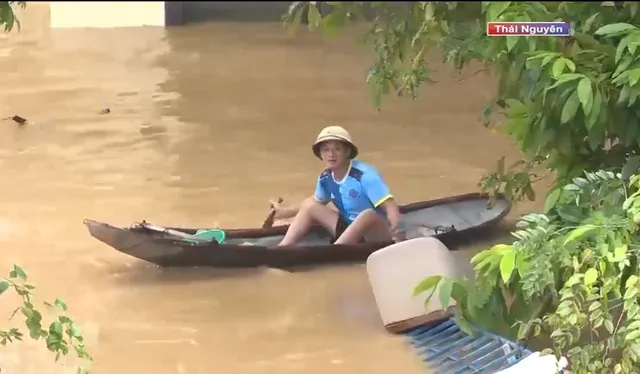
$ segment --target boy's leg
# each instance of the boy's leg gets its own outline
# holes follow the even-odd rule
[[[389,223],[372,209],[367,209],[359,214],[357,218],[351,223],[340,237],[336,240],[335,244],[356,244],[363,238],[367,238],[367,241],[376,242],[388,242],[392,241],[391,231],[390,233]]]
[[[284,238],[279,244],[279,246],[288,246],[293,245],[299,241],[309,230],[314,223],[320,224],[324,228],[334,237],[336,233],[336,227],[338,220],[338,213],[312,198],[307,198],[302,204],[298,213],[292,222]]]

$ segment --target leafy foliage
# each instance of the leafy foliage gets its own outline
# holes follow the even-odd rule
[[[540,166],[555,172],[557,180],[550,192],[546,207],[552,208],[558,195],[557,189],[586,170],[619,168],[629,156],[640,153],[640,113],[635,105],[640,94],[640,55],[639,6],[638,2],[620,2],[616,8],[612,2],[412,2],[408,4],[389,2],[294,2],[285,20],[286,24],[296,27],[306,11],[310,29],[320,29],[331,34],[354,21],[362,21],[368,24],[366,39],[373,51],[374,61],[366,77],[374,102],[379,107],[382,95],[391,93],[417,98],[421,83],[431,82],[426,57],[431,50],[440,51],[443,59],[458,73],[474,61],[485,65],[497,78],[497,95],[483,112],[483,123],[488,127],[491,114],[498,108],[505,118],[498,129],[512,138],[527,157],[508,171],[501,169],[480,181],[483,189],[493,192],[503,191],[514,199],[534,198],[530,173]],[[487,21],[571,21],[575,34],[569,37],[486,36]]]
[[[57,299],[52,303],[43,303],[46,307],[56,310],[58,316],[53,319],[47,327],[43,320],[42,312],[35,306],[33,298],[34,286],[27,282],[27,274],[21,267],[14,265],[7,278],[0,278],[0,295],[12,290],[20,297],[21,305],[16,308],[11,315],[10,320],[19,312],[23,315],[28,336],[34,340],[44,340],[48,350],[54,353],[56,361],[63,355],[68,355],[72,349],[77,357],[89,360],[93,360],[85,349],[83,336],[80,327],[69,317],[65,314],[67,307],[64,301]],[[0,2],[0,26],[4,26],[6,32],[11,31],[15,25],[20,26],[19,20],[15,16],[12,7],[17,5],[23,8],[27,5],[25,1],[11,1],[9,2]],[[0,330],[0,345],[5,346],[16,341],[21,341],[26,333],[18,328],[11,328],[7,330]],[[83,369],[78,369],[79,373]]]
[[[83,341],[83,337],[80,328],[72,319],[65,315],[67,307],[64,301],[57,299],[52,303],[44,303],[45,307],[56,309],[58,316],[49,324],[48,328],[44,328],[42,312],[34,305],[33,296],[34,286],[27,282],[27,273],[18,266],[14,265],[7,278],[0,279],[0,295],[12,289],[21,299],[21,306],[17,307],[11,315],[10,320],[19,312],[23,315],[29,337],[35,340],[44,339],[48,350],[56,354],[56,361],[63,355],[67,355],[72,348],[79,358],[91,359],[90,355],[86,352]],[[0,330],[0,346],[16,341],[21,341],[25,334],[19,328],[12,328],[8,330]]]
[[[0,2],[0,26],[4,26],[5,32],[8,32],[12,30],[15,25],[20,29],[20,24],[19,20],[15,16],[13,10],[13,6],[18,6],[22,8],[26,7],[26,1],[10,1],[8,2]]]
[[[457,319],[461,326],[471,333],[470,324],[476,324],[489,329],[497,329],[497,321],[507,321],[512,327],[509,333],[522,339],[545,332],[549,333],[553,343],[553,351],[558,355],[564,354],[571,360],[571,373],[640,373],[640,280],[638,276],[638,255],[640,248],[638,229],[640,222],[640,175],[633,176],[627,181],[609,171],[600,171],[575,178],[561,190],[556,207],[551,214],[530,214],[522,217],[513,235],[516,239],[512,245],[500,244],[479,253],[472,259],[475,275],[475,284],[466,279],[442,279],[438,276],[427,278],[415,288],[414,293],[434,292],[438,286],[440,300],[454,299],[458,303]]]
[[[637,103],[640,92],[640,28],[637,2],[372,2],[293,2],[284,23],[297,28],[305,12],[310,29],[334,34],[354,21],[367,23],[366,41],[373,52],[373,64],[366,77],[374,103],[379,109],[383,95],[392,94],[417,98],[421,84],[431,81],[426,56],[433,51],[440,51],[443,60],[458,73],[475,61],[490,69],[497,79],[496,95],[483,112],[482,121],[487,127],[496,108],[505,118],[496,126],[519,146],[526,158],[506,168],[504,158],[498,160],[497,171],[482,179],[481,188],[492,193],[504,192],[514,200],[535,198],[532,186],[533,171],[545,168],[557,177],[546,198],[543,214],[532,214],[522,217],[513,244],[499,244],[473,257],[475,280],[428,277],[416,287],[415,294],[430,292],[429,299],[437,292],[444,308],[454,299],[457,304],[457,322],[470,333],[472,323],[495,331],[508,320],[511,334],[520,338],[550,332],[556,354],[568,355],[573,373],[640,373],[640,321],[638,265],[640,210],[640,178],[637,174],[640,167],[640,113]],[[548,22],[553,21],[572,22],[573,36],[548,38],[521,36],[487,37],[485,28],[488,21]],[[583,175],[584,170],[602,170]]]

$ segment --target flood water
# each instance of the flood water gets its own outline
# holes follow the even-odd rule
[[[26,268],[41,298],[63,297],[87,333],[88,347],[94,356],[93,373],[327,373],[423,373],[422,365],[400,338],[385,334],[374,306],[363,265],[331,267],[290,274],[273,270],[227,271],[204,269],[162,270],[119,253],[92,239],[81,224],[84,217],[125,225],[144,219],[160,225],[243,227],[260,225],[268,211],[268,199],[279,196],[293,203],[311,194],[320,166],[309,148],[321,127],[338,123],[350,130],[360,148],[362,159],[377,165],[401,203],[475,191],[479,180],[501,154],[517,158],[516,149],[505,139],[483,128],[477,119],[485,102],[492,97],[493,81],[481,74],[459,81],[436,62],[435,85],[425,87],[419,101],[386,99],[382,113],[374,110],[367,99],[364,78],[371,55],[356,46],[356,35],[329,41],[312,35],[288,36],[278,24],[224,24],[189,26],[167,31],[156,27],[109,30],[48,30],[35,7],[26,13],[21,32],[0,36],[0,117],[20,115],[32,122],[20,128],[10,121],[0,122],[0,243],[3,253],[1,270],[16,262]],[[29,343],[7,349],[1,359],[8,373],[68,373],[70,368],[53,365],[53,356]]]

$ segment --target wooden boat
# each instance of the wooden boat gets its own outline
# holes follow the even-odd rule
[[[307,265],[347,262],[364,262],[371,253],[392,243],[363,243],[355,245],[332,245],[330,235],[319,227],[314,229],[294,247],[277,247],[287,230],[288,224],[264,229],[226,229],[226,240],[222,245],[215,241],[197,242],[185,239],[181,233],[195,234],[198,229],[171,228],[160,232],[157,227],[142,223],[135,224],[128,228],[115,227],[108,224],[86,219],[85,224],[93,237],[121,252],[163,267],[254,267],[265,266],[279,268]],[[490,207],[487,197],[477,192],[428,201],[417,202],[401,206],[408,239],[417,237],[434,236],[451,248],[462,242],[485,234],[510,212],[511,203],[500,195]]]

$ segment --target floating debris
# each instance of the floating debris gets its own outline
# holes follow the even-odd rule
[[[273,274],[279,276],[293,274],[289,271],[284,269],[280,269],[274,268],[264,267],[263,269],[268,273]]]
[[[27,119],[17,115],[13,115],[15,116],[2,118],[4,120],[12,120],[18,124],[19,125],[24,125],[27,123]]]

